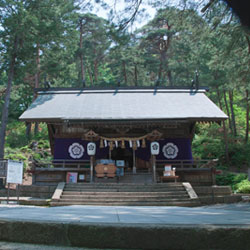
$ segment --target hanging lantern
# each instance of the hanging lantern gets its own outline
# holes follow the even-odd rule
[[[100,146],[98,147],[103,148],[104,148],[104,144],[103,139],[100,139]]]
[[[118,141],[115,141],[115,146],[117,149],[118,145]]]
[[[140,141],[138,140],[135,142],[137,143],[137,147],[140,147]]]
[[[121,142],[121,148],[123,148],[124,150],[125,146],[125,141],[123,139]]]
[[[104,146],[107,147],[108,145],[107,140],[104,140]]]
[[[144,138],[142,141],[142,148],[146,148],[146,140]]]
[[[129,147],[132,148],[133,144],[132,146],[132,141],[130,139],[129,143]]]

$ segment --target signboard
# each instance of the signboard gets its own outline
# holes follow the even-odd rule
[[[125,167],[125,161],[123,160],[116,160],[116,166],[119,167]]]
[[[9,183],[22,184],[23,174],[23,162],[8,160],[7,173],[7,181],[5,182]]]
[[[77,179],[78,173],[74,172],[67,172],[67,176],[66,179],[67,183],[77,183]]]

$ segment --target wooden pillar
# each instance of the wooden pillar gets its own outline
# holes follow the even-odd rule
[[[155,155],[152,155],[152,163],[153,167],[152,165],[153,175],[153,182],[157,183],[156,182],[156,162]]]
[[[133,174],[136,174],[136,162],[135,153],[135,149],[133,149]]]
[[[92,168],[94,168],[93,163],[94,165],[94,161],[93,156],[90,156],[90,181],[92,184],[93,180],[93,173],[94,169]]]
[[[111,160],[112,155],[112,151],[109,146],[109,160]]]

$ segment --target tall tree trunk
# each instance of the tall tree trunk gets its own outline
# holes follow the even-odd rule
[[[92,87],[93,85],[93,79],[91,70],[89,66],[87,67],[90,80]]]
[[[250,91],[246,90],[246,123],[245,138],[245,143],[249,142],[248,141],[249,133],[249,92]]]
[[[126,68],[126,64],[123,60],[122,62],[123,68],[123,75],[125,84],[127,87],[127,75]]]
[[[98,61],[96,60],[94,64],[94,72],[95,82],[97,85],[98,81]]]
[[[135,82],[135,86],[138,86],[138,75],[137,64],[135,64],[134,67],[134,72]]]
[[[222,121],[223,128],[223,132],[225,147],[225,155],[227,163],[229,162],[229,157],[228,142],[227,130],[225,121]],[[219,102],[220,109],[222,110],[223,106],[222,108],[222,104],[220,94],[219,88],[217,86],[217,94]]]
[[[227,91],[223,90],[223,96],[225,105],[228,118],[228,123],[230,131],[232,132],[232,125],[231,118],[228,105],[226,92]]]
[[[40,45],[41,44],[37,43],[37,47],[36,62],[36,68],[37,66],[35,77],[35,88],[39,88],[40,84]],[[36,121],[34,128],[34,134],[36,135],[38,134],[39,126],[39,125]],[[37,97],[37,95],[35,91],[33,98],[33,102]]]
[[[229,90],[229,101],[231,113],[232,123],[233,134],[236,138],[237,134],[237,131],[235,117],[233,105],[233,90]]]
[[[14,73],[15,63],[17,55],[18,43],[18,38],[19,37],[15,36],[13,51],[11,55],[9,68],[8,77],[8,81],[7,86],[4,103],[3,106],[1,123],[0,136],[0,159],[4,158],[4,148],[5,144],[6,130],[8,119],[9,107],[10,101],[10,97],[13,79],[14,77]]]
[[[172,88],[173,84],[172,75],[170,70],[168,70],[167,75],[169,82],[169,83]]]
[[[82,52],[83,48],[83,27],[82,20],[80,20],[80,45],[79,43],[80,51],[80,61],[81,71],[81,75],[80,73],[82,86],[84,89],[85,85],[85,73],[83,61],[83,50]]]
[[[158,74],[158,78],[156,83],[156,87],[157,86],[161,85],[162,75],[163,67],[163,63],[161,58],[160,60],[160,64]]]

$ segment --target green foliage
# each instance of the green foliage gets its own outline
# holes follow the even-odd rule
[[[215,124],[214,125],[210,125],[204,124],[206,125],[197,125],[196,130],[196,132],[192,145],[193,156],[196,158],[203,159],[218,159],[222,160],[224,157],[224,145],[222,139],[218,135],[218,131],[219,127]]]
[[[216,176],[216,184],[219,185],[223,186],[224,185],[228,185],[232,186],[234,182],[235,174],[231,173],[227,173],[229,174],[217,175]]]
[[[7,128],[6,151],[7,156],[17,159],[22,156],[27,158],[44,159],[50,157],[47,127],[44,123],[39,125],[40,129],[37,135],[31,134],[29,140],[26,135],[26,127],[24,123],[17,122],[19,116],[30,105],[34,94],[35,76],[38,75],[41,88],[44,81],[48,81],[59,87],[82,87],[80,74],[81,70],[80,59],[82,55],[86,86],[115,87],[119,81],[120,86],[151,86],[155,85],[190,86],[195,70],[199,71],[200,84],[209,86],[211,99],[221,106],[231,119],[230,128],[233,124],[232,117],[234,111],[237,136],[226,126],[229,136],[228,153],[230,162],[226,162],[225,151],[225,142],[222,128],[216,124],[210,125],[198,125],[193,142],[193,157],[203,159],[219,158],[219,164],[227,168],[232,166],[241,169],[250,166],[250,142],[244,143],[244,138],[247,132],[246,127],[246,107],[249,100],[246,96],[246,90],[250,89],[250,74],[249,33],[242,29],[237,20],[225,7],[223,1],[215,1],[203,16],[193,7],[197,4],[193,1],[189,4],[185,2],[185,6],[171,7],[164,2],[157,1],[151,4],[158,9],[155,17],[139,30],[132,31],[117,29],[117,23],[101,18],[94,14],[83,12],[77,12],[78,1],[61,0],[33,1],[19,1],[3,0],[0,7],[0,114],[3,109],[3,95],[8,77],[9,58],[13,50],[13,41],[17,35],[19,43],[9,111],[9,123]],[[227,183],[233,183],[232,176],[227,176],[217,181]],[[33,141],[38,141],[38,149],[35,153],[29,144]],[[82,48],[80,46],[80,19],[83,25]],[[228,90],[233,92],[233,100],[229,100]],[[230,102],[233,109],[230,109]]]
[[[21,122],[16,121],[8,124],[6,140],[6,146],[9,147],[14,148],[19,147],[23,147],[29,143],[29,141],[34,140],[38,141],[41,140],[41,143],[45,145],[45,149],[49,147],[48,138],[48,133],[46,124],[40,124],[39,127],[39,132],[37,135],[33,135],[30,139],[27,138],[26,133],[26,128],[25,124]]]
[[[250,193],[250,181],[249,181],[246,179],[242,181],[236,185],[237,189],[237,192],[240,193]]]
[[[230,164],[234,166],[237,166],[239,170],[240,169],[243,167],[249,167],[250,165],[250,153],[249,155],[250,149],[250,142],[246,144],[244,143],[230,143],[229,146],[229,150]]]
[[[240,173],[242,174],[226,173],[228,174],[217,175],[216,178],[216,184],[219,185],[229,185],[233,188],[232,189],[237,191],[238,193],[239,186],[242,182],[246,181],[247,177],[248,177],[247,174]]]

